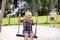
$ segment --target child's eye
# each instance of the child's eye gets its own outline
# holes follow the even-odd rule
[[[28,14],[27,14],[25,15],[32,16]]]
[[[26,15],[28,15],[27,13]]]

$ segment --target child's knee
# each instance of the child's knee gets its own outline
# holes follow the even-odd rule
[[[25,37],[28,37],[28,34],[26,33],[24,33]]]
[[[34,34],[32,33],[31,32],[30,37],[34,37]]]

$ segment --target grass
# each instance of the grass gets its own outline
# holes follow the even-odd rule
[[[41,24],[49,24],[51,22],[49,21],[50,17],[48,16],[38,16],[38,22],[39,26]],[[14,25],[12,24],[17,25],[18,23],[18,17],[14,17],[16,18],[10,18],[10,25]],[[3,25],[9,25],[9,18],[4,18],[3,21]],[[57,17],[57,19],[56,23],[59,24],[60,24],[60,15],[57,15],[56,19]],[[35,21],[36,21],[36,17],[34,16],[31,18]],[[23,17],[20,18],[23,19]]]
[[[59,28],[60,28],[60,24],[56,24],[56,27]]]
[[[50,27],[50,24],[41,24],[40,26],[46,27]],[[56,29],[57,28],[60,28],[60,24],[55,24]]]

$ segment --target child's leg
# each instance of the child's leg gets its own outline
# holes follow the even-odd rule
[[[53,23],[54,19],[55,18],[50,18],[50,26],[53,26],[54,22]]]
[[[50,20],[50,26],[52,26],[52,20]]]
[[[50,16],[50,28],[52,24],[52,18]]]
[[[53,27],[55,27],[55,20],[53,20]]]
[[[28,34],[26,33],[23,34],[25,35],[24,40],[28,40]]]
[[[34,36],[32,32],[30,35],[30,40],[34,40]]]

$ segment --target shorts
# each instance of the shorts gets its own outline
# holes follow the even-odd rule
[[[54,17],[50,17],[50,20],[54,20]]]
[[[31,30],[23,30],[23,34],[26,33],[29,35],[34,32]]]

